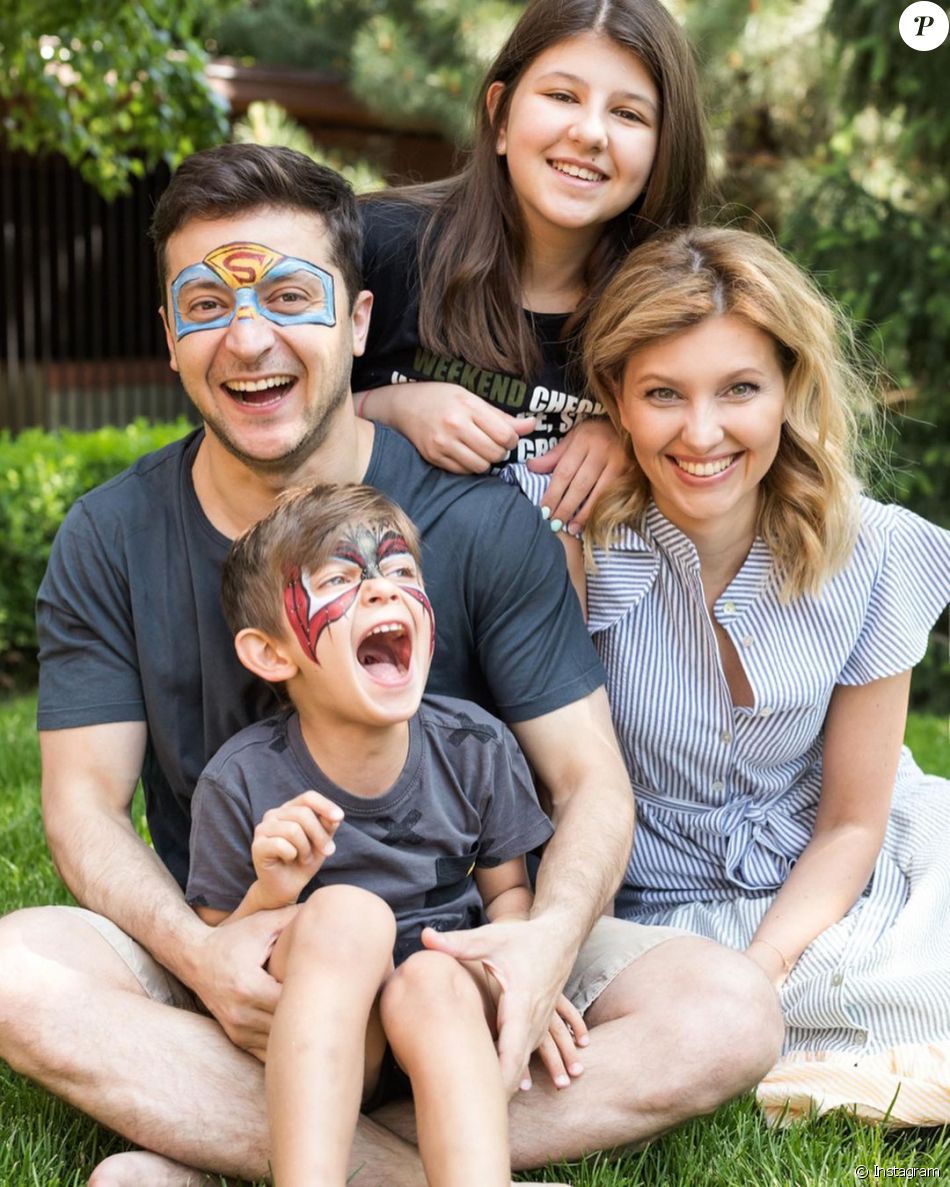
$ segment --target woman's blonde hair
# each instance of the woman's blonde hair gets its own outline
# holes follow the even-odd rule
[[[736,229],[695,228],[657,235],[629,255],[598,302],[584,336],[584,362],[592,388],[626,443],[631,465],[624,477],[599,499],[586,532],[588,560],[592,546],[606,547],[620,524],[639,525],[651,493],[620,420],[618,402],[627,361],[637,351],[719,314],[736,316],[773,338],[786,384],[785,420],[777,456],[762,482],[757,531],[771,551],[783,601],[814,592],[847,562],[854,544],[864,456],[858,427],[876,404],[866,366],[860,364],[850,325],[807,275],[766,238]]]

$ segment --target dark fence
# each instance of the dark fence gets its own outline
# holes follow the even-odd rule
[[[16,431],[29,426],[92,429],[108,423],[125,423],[137,416],[169,420],[188,409],[188,402],[169,363],[157,310],[159,299],[151,246],[146,233],[153,205],[169,178],[164,168],[135,183],[131,195],[107,202],[60,157],[33,158],[0,150],[0,226],[3,235],[0,262],[0,427]]]

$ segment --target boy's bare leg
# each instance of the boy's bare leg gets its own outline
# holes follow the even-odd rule
[[[473,978],[460,963],[442,953],[426,951],[413,954],[391,977],[384,988],[380,1006],[384,1029],[394,1053],[412,1081],[419,1149],[430,1187],[510,1187],[510,1168],[507,1101],[493,1040],[487,1023],[482,995]]]
[[[265,1077],[272,1146],[273,1179],[277,1187],[345,1187],[353,1135],[356,1128],[364,1084],[375,1085],[386,1044],[376,1013],[374,1026],[368,1026],[379,989],[391,969],[396,926],[391,910],[379,897],[353,886],[337,885],[320,889],[302,906],[278,940],[268,967],[284,985],[269,1036]]]
[[[264,1095],[264,1069],[258,1060],[233,1046],[213,1019],[151,1001],[111,946],[79,916],[55,907],[28,908],[0,919],[0,1054],[12,1067],[144,1149],[107,1158],[92,1175],[94,1187],[196,1187],[196,1166],[248,1181],[267,1176],[270,1154]],[[425,1179],[416,1149],[373,1121],[362,1117],[352,1151],[353,1187],[425,1187]],[[160,1151],[164,1157],[154,1159],[147,1151]]]
[[[694,1116],[706,1113],[757,1083],[777,1060],[784,1030],[777,994],[761,971],[745,955],[698,937],[685,937],[663,943],[640,957],[611,983],[586,1014],[591,1039],[581,1056],[585,1071],[565,1089],[556,1089],[541,1066],[533,1066],[533,1089],[514,1095],[510,1107],[512,1162],[515,1169],[530,1169],[552,1161],[573,1160],[592,1151],[645,1142]],[[374,1112],[372,1117],[407,1141],[416,1141],[412,1110],[395,1101]]]

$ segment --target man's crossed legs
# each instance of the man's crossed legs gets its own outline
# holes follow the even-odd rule
[[[232,1044],[214,1019],[196,1010],[190,994],[108,921],[73,908],[28,908],[0,920],[0,1054],[16,1069],[143,1148],[107,1159],[92,1173],[92,1187],[191,1187],[206,1181],[193,1167],[251,1180],[267,1176],[269,1153],[263,1066]],[[568,993],[585,1013],[591,1040],[583,1055],[585,1072],[566,1089],[557,1090],[542,1069],[535,1069],[533,1089],[516,1095],[510,1106],[512,1163],[519,1170],[647,1140],[753,1086],[776,1061],[783,1025],[777,997],[764,975],[745,956],[700,938],[607,920],[600,923],[583,951]],[[415,1145],[411,1104],[399,1102],[360,1120],[351,1154],[357,1187],[424,1187],[425,1180]]]

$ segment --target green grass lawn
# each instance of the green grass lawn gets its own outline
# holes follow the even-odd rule
[[[910,1178],[909,1170],[945,1172],[950,1179],[950,1129],[889,1132],[859,1125],[842,1114],[780,1130],[769,1130],[749,1096],[722,1108],[712,1117],[695,1121],[650,1145],[644,1152],[610,1160],[603,1156],[550,1171],[547,1177],[586,1187],[814,1187],[861,1183],[859,1168],[868,1168],[868,1183],[888,1177]],[[125,1147],[121,1140],[22,1079],[0,1063],[0,1187],[80,1187],[101,1157]],[[35,699],[28,697],[0,703],[0,914],[24,905],[70,900],[53,870],[44,845],[38,807],[38,765],[33,725]],[[906,737],[922,768],[950,777],[950,744],[946,722],[935,717],[913,716]]]

